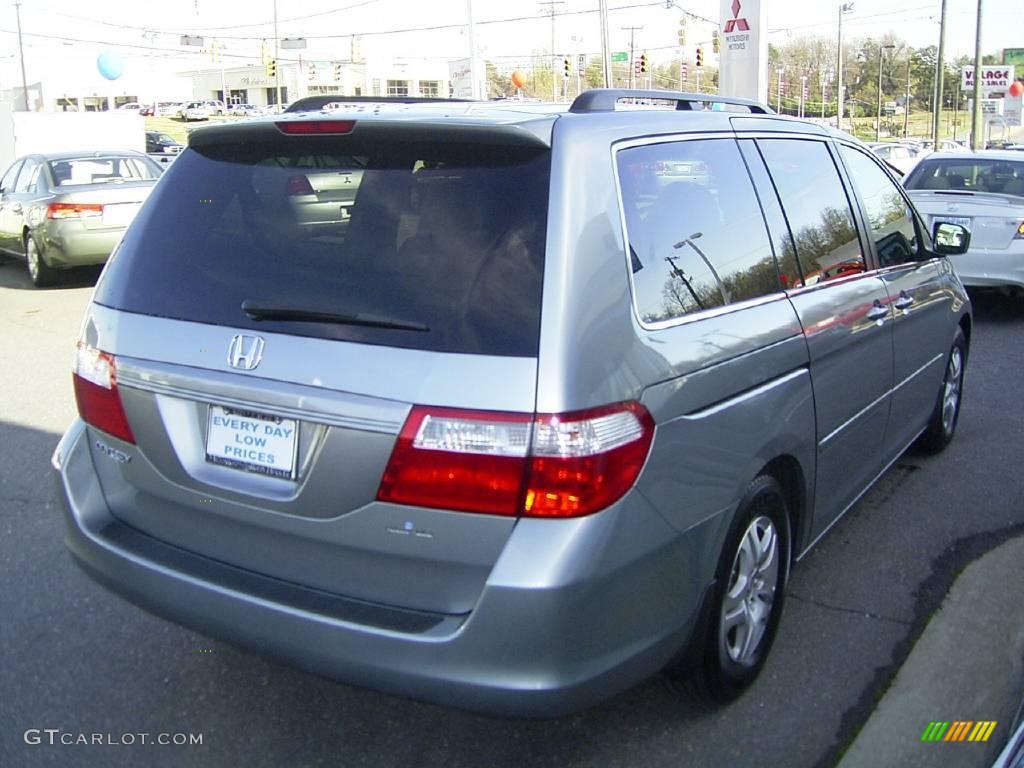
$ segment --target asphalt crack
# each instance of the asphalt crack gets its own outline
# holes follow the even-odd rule
[[[793,599],[825,609],[864,617],[908,627],[912,625],[912,621],[897,618],[862,610],[849,608],[835,605],[789,592],[786,599]]]

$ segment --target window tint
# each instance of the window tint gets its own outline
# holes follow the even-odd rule
[[[808,285],[858,272],[864,272],[866,268],[849,202],[831,155],[823,142],[810,140],[773,139],[757,141],[779,194],[789,225],[803,277],[803,284]]]
[[[312,137],[218,144],[184,151],[169,169],[130,228],[98,286],[95,301],[111,307],[158,316],[279,333],[437,351],[520,356],[537,355],[550,160],[549,150],[492,145],[445,144],[437,141],[386,143],[351,137]],[[358,316],[357,323],[301,322],[287,318],[284,310],[324,315]],[[245,301],[283,311],[267,319],[253,320],[241,307]],[[373,325],[377,320],[393,320],[392,328]]]
[[[912,210],[897,186],[873,160],[863,153],[842,144],[840,151],[861,200],[879,259],[880,266],[885,267],[916,260],[918,256],[919,242]]]
[[[18,173],[23,162],[19,160],[10,166],[0,181],[0,188],[7,192],[12,192]]]
[[[697,140],[641,146],[618,152],[617,159],[629,243],[637,311],[644,323],[670,320],[692,312],[759,297],[780,290],[779,280],[762,214],[736,143],[732,140]]]

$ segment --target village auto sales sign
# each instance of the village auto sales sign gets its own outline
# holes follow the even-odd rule
[[[993,65],[981,67],[982,76],[981,83],[982,89],[999,90],[1007,90],[1014,79],[1014,65]],[[962,90],[974,90],[974,66],[963,66],[962,71],[962,77],[961,86]]]

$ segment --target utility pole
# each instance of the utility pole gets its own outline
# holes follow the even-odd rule
[[[884,49],[896,47],[892,44],[884,45],[879,44],[878,86],[877,97],[876,124],[876,142],[880,141],[881,118],[882,96],[882,66]]]
[[[976,150],[984,148],[984,133],[983,116],[981,106],[982,54],[982,0],[977,0],[977,19],[973,90],[973,106],[971,122],[972,127],[971,134],[971,149]]]
[[[935,96],[933,100],[933,116],[932,131],[933,147],[936,151],[939,146],[940,122],[943,97],[944,55],[944,45],[947,10],[947,0],[942,0],[940,22],[940,35],[937,53],[935,84]],[[980,42],[980,0],[979,1],[979,38]]]
[[[801,91],[800,95],[798,115],[801,119],[805,116],[804,112],[805,108],[805,98],[807,91],[807,75],[801,75]]]
[[[550,60],[552,95],[552,102],[558,101],[557,93],[556,74],[555,28],[556,6],[563,5],[563,0],[542,0],[539,5],[548,6],[551,23],[551,43]]]
[[[467,0],[468,40],[470,52],[470,59],[471,98],[475,101],[481,99],[481,95],[477,77],[478,71],[477,53],[475,43],[475,27],[473,17],[472,0]],[[486,99],[486,94],[482,97]]]
[[[16,11],[17,29],[19,53],[23,93],[23,110],[29,111],[29,102],[26,73],[25,67],[20,20],[20,0],[15,0],[14,5]]]
[[[819,77],[820,81],[821,89],[821,118],[823,122],[825,118],[825,109],[826,79],[828,78],[828,74]]]
[[[612,71],[610,54],[609,35],[608,9],[607,0],[600,0],[599,5],[602,62],[602,69],[604,81],[604,87],[609,88],[613,87]]]
[[[279,50],[278,20],[277,13],[277,0],[273,0],[274,45],[274,60],[275,64],[274,68],[276,96],[276,104],[279,109],[282,103],[280,77],[281,72],[280,61],[278,60]]]
[[[629,81],[628,86],[630,90],[634,88],[635,69],[636,67],[634,60],[635,52],[635,31],[644,29],[643,27],[632,26],[628,27],[622,27],[622,31],[630,31],[629,68]]]
[[[908,134],[911,91],[911,70],[912,56],[908,49],[907,70],[907,84],[904,107],[904,118],[903,137],[907,138]],[[934,137],[933,149],[937,151],[939,146],[937,137]]]
[[[776,70],[777,72],[777,107],[776,112],[781,115],[781,105],[783,86],[783,78],[784,70],[780,68]]]
[[[837,59],[837,128],[841,130],[844,111],[844,94],[842,78],[843,76],[843,49],[842,26],[843,15],[852,12],[854,3],[850,2],[839,5],[838,12],[838,36]]]

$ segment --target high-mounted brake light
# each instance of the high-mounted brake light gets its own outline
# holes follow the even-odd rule
[[[422,407],[413,407],[398,438],[378,492],[377,500],[409,505],[491,514],[548,517],[575,517],[593,513],[612,505],[632,487],[647,458],[654,432],[654,422],[641,404],[629,402],[566,414],[517,414]]]
[[[312,121],[297,120],[293,121],[281,121],[274,123],[282,133],[292,135],[347,134],[353,130],[356,120],[322,120]]]
[[[135,444],[135,440],[124,412],[117,384],[115,360],[113,356],[79,342],[77,350],[73,375],[74,390],[79,413],[82,419],[90,425],[124,441]]]
[[[56,220],[95,217],[103,216],[103,204],[75,203],[50,203],[47,207],[47,219]]]

